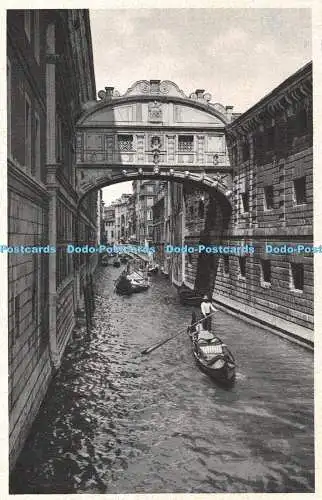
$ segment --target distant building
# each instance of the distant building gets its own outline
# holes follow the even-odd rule
[[[104,243],[111,245],[113,245],[113,244],[115,240],[115,209],[113,205],[109,205],[109,206],[104,207],[103,219],[104,223]]]
[[[155,196],[160,184],[160,181],[148,180],[138,180],[133,182],[133,194],[135,201],[135,206],[136,214],[135,212],[136,224],[136,239],[141,245],[150,244],[153,242],[153,208]]]

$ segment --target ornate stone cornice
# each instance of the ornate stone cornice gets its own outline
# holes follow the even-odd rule
[[[161,80],[141,80],[136,82],[122,95],[113,87],[109,86],[98,92],[99,102],[109,102],[114,99],[131,97],[134,96],[149,96],[152,98],[165,96],[169,97],[180,98],[193,101],[197,101],[213,108],[223,115],[232,114],[233,107],[229,106],[225,107],[219,103],[211,103],[212,95],[203,89],[197,89],[188,96],[173,82],[169,80],[159,81]]]
[[[238,117],[226,127],[226,132],[228,136],[236,138],[239,135],[251,132],[258,128],[258,125],[282,112],[286,112],[295,107],[298,107],[302,102],[305,107],[308,103],[308,100],[312,99],[312,64],[309,63],[293,75],[292,75],[269,94],[247,111]]]

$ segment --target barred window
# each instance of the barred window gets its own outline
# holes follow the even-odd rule
[[[249,160],[250,156],[250,151],[249,142],[246,140],[242,145],[242,155],[243,161],[245,161]]]
[[[243,192],[245,193],[241,193],[242,205],[242,212],[245,213],[249,212],[249,192],[247,191]]]
[[[123,152],[133,151],[134,149],[133,139],[133,135],[118,135],[118,147],[119,151],[125,151]]]
[[[229,275],[229,257],[228,255],[224,255],[223,257],[224,267],[224,273],[225,275]]]
[[[273,209],[273,186],[271,185],[269,185],[264,187],[264,208],[265,210],[269,210]]]
[[[294,191],[294,200],[296,205],[298,205],[306,203],[307,199],[306,198],[306,179],[304,175],[303,177],[296,179],[293,181]]]
[[[300,263],[290,263],[290,269],[291,281],[290,285],[292,290],[298,290],[303,291],[304,287],[304,265]]]
[[[245,277],[246,275],[246,258],[244,257],[239,257],[239,271],[240,277]]]
[[[178,150],[181,152],[192,152],[193,150],[193,136],[183,136],[183,135],[178,137]]]
[[[262,282],[269,283],[271,283],[271,264],[270,260],[262,259],[261,260],[261,278]]]

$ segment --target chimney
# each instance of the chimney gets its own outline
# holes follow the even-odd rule
[[[225,106],[226,114],[227,117],[230,122],[232,118],[232,116],[233,106],[227,105],[229,106]]]
[[[112,99],[114,91],[114,87],[105,87],[106,95],[106,99]]]
[[[151,93],[158,93],[160,89],[160,82],[162,81],[158,80],[150,80],[150,83]]]
[[[203,97],[205,90],[203,89],[197,89],[195,92],[195,93],[197,96],[198,101],[199,99],[203,99]]]

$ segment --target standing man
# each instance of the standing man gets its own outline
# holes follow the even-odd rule
[[[204,330],[211,331],[211,313],[213,312],[217,312],[217,310],[213,305],[207,295],[205,295],[201,304],[201,311],[203,315],[204,319],[203,322],[203,326]]]

